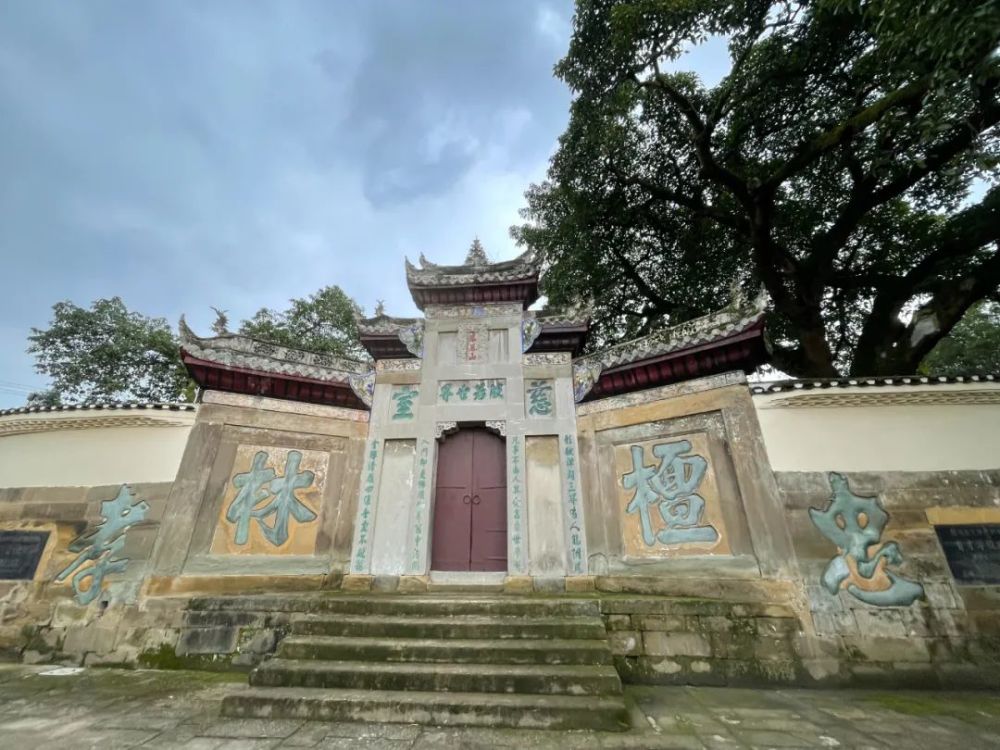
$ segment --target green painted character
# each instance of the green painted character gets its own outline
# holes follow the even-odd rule
[[[412,409],[414,399],[420,394],[418,390],[409,385],[403,385],[393,394],[392,398],[396,403],[396,409],[392,416],[392,420],[408,420],[413,419],[414,415]]]
[[[553,409],[552,400],[552,386],[548,381],[542,380],[531,380],[529,384],[528,392],[529,396],[529,416],[547,416],[551,414]]]
[[[272,545],[280,546],[287,541],[289,534],[289,515],[302,524],[316,519],[316,514],[296,497],[295,490],[311,487],[315,474],[311,471],[299,471],[302,455],[300,451],[290,450],[287,456],[284,476],[278,476],[274,470],[266,465],[269,458],[267,451],[259,451],[255,454],[250,471],[233,475],[233,485],[239,490],[226,511],[226,519],[237,526],[233,539],[237,545],[248,544],[251,520],[256,520],[262,534]],[[264,520],[274,516],[273,524],[269,525]]]
[[[452,383],[446,382],[441,385],[439,395],[441,400],[448,403],[453,394]]]
[[[468,384],[464,383],[457,389],[456,393],[462,401],[467,400],[470,390]]]
[[[696,493],[709,465],[705,458],[697,454],[685,455],[691,451],[691,444],[687,439],[653,445],[652,453],[661,460],[656,468],[645,466],[643,446],[631,445],[632,471],[622,476],[622,487],[636,491],[626,508],[627,513],[638,513],[644,544],[652,546],[658,541],[663,544],[702,543],[715,543],[719,538],[717,530],[711,525],[702,523],[705,501]],[[655,505],[666,528],[654,532],[650,509]]]
[[[924,595],[923,586],[893,573],[886,568],[890,564],[901,564],[903,557],[897,542],[881,543],[881,537],[889,518],[876,497],[861,497],[852,492],[845,477],[837,473],[829,473],[832,495],[830,502],[824,510],[810,508],[809,513],[814,524],[824,536],[837,546],[839,553],[828,564],[821,578],[822,586],[834,596],[843,588],[860,601],[877,606],[908,606]]]
[[[474,386],[473,396],[474,400],[481,401],[485,399],[487,394],[486,385],[484,381],[477,381]]]
[[[300,523],[306,523],[316,519],[318,515],[296,497],[295,493],[296,489],[304,489],[312,485],[315,476],[313,471],[299,471],[302,455],[300,451],[290,450],[287,456],[284,475],[274,478],[270,483],[270,491],[273,495],[273,499],[263,507],[252,511],[253,517],[258,520],[262,535],[273,545],[280,546],[286,542],[289,536],[289,516],[293,517]],[[268,526],[263,519],[274,516],[273,525]]]
[[[489,391],[489,399],[504,399],[504,380],[494,380],[490,382]]]
[[[238,491],[226,511],[226,520],[236,525],[234,538],[237,545],[243,545],[249,542],[249,531],[253,508],[269,497],[271,493],[267,488],[276,475],[275,470],[267,466],[268,456],[267,451],[258,451],[253,458],[250,471],[234,475],[232,481]]]
[[[125,533],[129,527],[145,520],[149,507],[145,501],[133,502],[135,495],[127,485],[122,485],[116,497],[112,500],[101,501],[102,522],[94,530],[75,539],[69,546],[69,551],[81,553],[72,563],[54,578],[59,583],[72,574],[71,584],[77,601],[84,606],[100,596],[106,574],[125,571],[129,559],[117,557],[125,548]],[[89,580],[89,584],[85,588],[82,584]],[[88,562],[94,563],[87,567]]]

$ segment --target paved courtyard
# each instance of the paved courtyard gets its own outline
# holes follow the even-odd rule
[[[365,750],[428,750],[432,748],[638,748],[892,748],[896,750],[958,748],[1000,748],[1000,694],[863,691],[754,690],[719,688],[629,688],[634,730],[619,734],[517,730],[460,729],[416,726],[319,723],[280,720],[229,720],[219,716],[220,703],[226,692],[246,689],[243,676],[204,673],[89,669],[68,674],[52,666],[24,666],[0,664],[0,747],[18,750],[57,749],[182,748],[186,750],[220,750],[280,748],[309,748]]]

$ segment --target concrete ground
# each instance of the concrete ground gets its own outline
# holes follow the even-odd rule
[[[634,729],[622,734],[445,728],[416,726],[320,723],[280,720],[232,720],[219,717],[220,700],[227,692],[245,689],[245,677],[197,672],[89,669],[65,675],[53,666],[0,665],[0,748],[17,750],[54,749],[182,748],[188,750],[307,748],[366,750],[404,750],[504,748],[627,748],[655,750],[659,748],[886,748],[895,750],[1000,748],[1000,694],[866,691],[757,690],[689,687],[628,688]]]

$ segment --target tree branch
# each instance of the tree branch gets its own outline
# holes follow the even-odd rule
[[[744,180],[738,175],[719,164],[711,150],[711,130],[702,119],[693,103],[678,89],[669,82],[669,78],[659,71],[658,66],[654,61],[655,75],[650,79],[644,80],[634,77],[636,84],[643,88],[660,89],[677,108],[685,119],[692,131],[694,152],[700,166],[706,177],[730,190],[746,206],[750,206],[750,193]]]
[[[920,100],[929,89],[931,81],[930,76],[925,76],[893,91],[846,120],[800,146],[792,157],[770,177],[762,182],[761,190],[773,193],[786,180],[803,169],[817,159],[841,145],[849,142],[857,135],[879,120],[891,110]]]
[[[840,249],[860,223],[873,209],[903,194],[925,177],[937,171],[949,161],[972,146],[978,134],[1000,122],[1000,104],[995,103],[988,110],[978,112],[969,122],[955,127],[946,139],[929,150],[924,158],[914,161],[907,169],[885,184],[876,187],[876,181],[872,175],[867,175],[861,185],[857,187],[838,218],[828,230],[818,235],[813,242],[813,256],[808,264],[817,273],[826,274]]]

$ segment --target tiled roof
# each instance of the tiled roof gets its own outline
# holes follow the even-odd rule
[[[632,365],[636,362],[662,356],[674,352],[713,342],[743,332],[760,324],[764,317],[766,296],[762,292],[756,299],[747,301],[741,294],[734,294],[733,299],[727,307],[695,319],[660,329],[649,335],[618,344],[604,350],[582,357],[576,361],[599,364],[603,370]]]
[[[0,410],[0,416],[5,416],[17,414],[31,414],[53,412],[64,412],[98,410],[112,411],[117,410],[154,410],[177,411],[196,411],[196,404],[187,403],[149,402],[110,402],[85,405],[39,406],[27,406]]]
[[[242,335],[228,334],[207,338],[198,337],[188,326],[182,316],[179,325],[181,347],[184,352],[193,357],[228,367],[271,374],[304,377],[319,381],[347,384],[351,375],[361,375],[373,369],[370,363],[348,358],[284,347]]]
[[[1000,374],[975,374],[958,376],[912,376],[859,377],[828,379],[789,379],[750,385],[751,392],[756,395],[806,390],[859,387],[909,386],[984,383],[1000,383]]]
[[[412,286],[450,286],[497,283],[537,278],[540,269],[541,261],[531,249],[511,260],[494,263],[476,261],[471,254],[466,263],[459,266],[450,266],[433,264],[420,255],[420,267],[413,265],[409,260],[405,259],[407,281]]]

